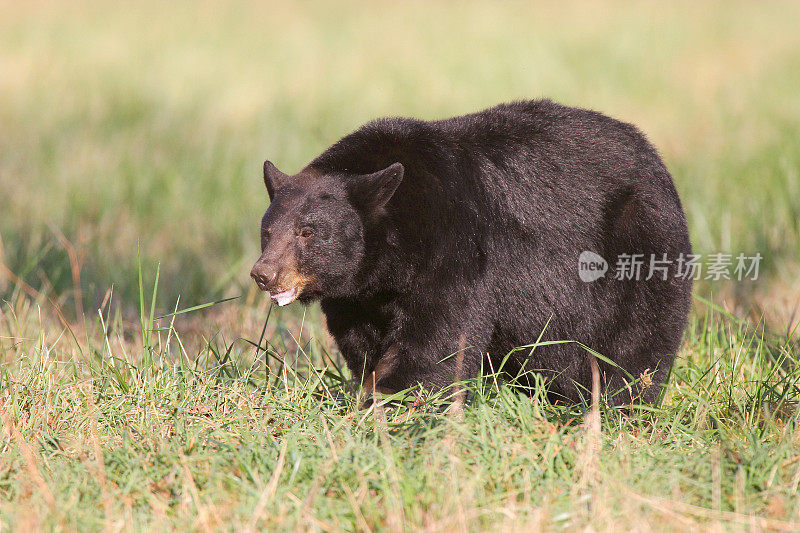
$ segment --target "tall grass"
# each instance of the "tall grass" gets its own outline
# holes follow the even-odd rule
[[[2,307],[0,347],[8,364],[0,366],[0,400],[6,436],[0,449],[0,523],[12,528],[103,529],[186,528],[366,530],[399,529],[457,530],[510,528],[538,530],[595,528],[677,530],[723,524],[789,531],[800,527],[800,410],[800,371],[795,343],[786,338],[763,338],[763,332],[711,306],[693,319],[662,405],[634,411],[602,408],[598,427],[584,423],[584,408],[549,404],[542,389],[523,396],[487,371],[482,379],[464,384],[469,401],[457,412],[449,402],[419,394],[411,401],[360,408],[362,398],[318,327],[229,302],[159,317],[153,315],[155,290],[141,290],[141,321],[129,324],[101,309],[95,322],[72,338],[40,302],[21,296]],[[217,335],[212,338],[181,333],[180,322],[200,313],[208,328],[212,310],[232,307],[235,317],[216,316]],[[236,337],[249,319],[252,339]],[[259,327],[252,319],[267,314],[267,323]]]

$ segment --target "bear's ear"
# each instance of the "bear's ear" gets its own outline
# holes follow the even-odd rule
[[[377,172],[352,178],[349,183],[349,190],[351,201],[357,206],[367,211],[374,211],[386,205],[402,181],[404,174],[404,166],[399,162],[393,164],[386,168]]]
[[[276,190],[284,183],[288,180],[289,177],[276,168],[269,160],[264,162],[263,169],[263,178],[269,195],[270,201],[272,201]]]

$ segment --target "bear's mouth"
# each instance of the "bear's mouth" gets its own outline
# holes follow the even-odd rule
[[[290,304],[297,298],[298,294],[298,289],[295,285],[293,288],[278,292],[270,292],[270,297],[276,304],[280,306],[284,306]]]

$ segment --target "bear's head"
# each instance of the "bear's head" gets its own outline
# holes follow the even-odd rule
[[[282,306],[297,300],[307,303],[320,298],[345,296],[357,290],[358,278],[364,266],[366,236],[386,212],[385,207],[402,180],[404,169],[399,162],[372,174],[324,173],[310,166],[294,176],[285,175],[267,160],[264,164],[264,180],[270,200],[269,206],[261,221],[261,255],[251,270],[251,276],[262,291],[268,292],[273,301]]]

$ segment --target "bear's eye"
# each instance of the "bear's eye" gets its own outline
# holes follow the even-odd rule
[[[306,226],[301,229],[299,234],[302,238],[306,239],[310,238],[314,236],[314,232],[312,228],[308,226]]]

